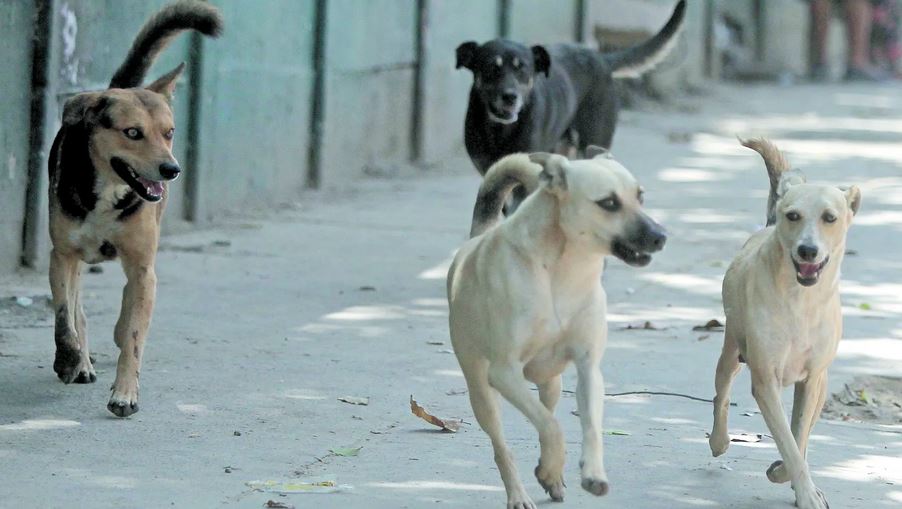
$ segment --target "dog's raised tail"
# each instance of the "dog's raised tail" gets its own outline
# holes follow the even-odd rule
[[[530,161],[528,154],[519,153],[507,156],[494,163],[486,173],[479,190],[474,208],[470,234],[470,238],[480,235],[497,224],[502,219],[502,208],[514,188],[518,185],[522,185],[531,194],[537,187],[539,182],[538,177],[543,167]]]
[[[686,5],[686,0],[680,0],[676,6],[670,18],[664,27],[653,37],[647,41],[637,46],[623,50],[605,54],[604,58],[610,63],[613,78],[638,78],[655,67],[671,52],[677,41],[677,35],[682,26],[685,15]]]
[[[141,85],[147,72],[161,51],[180,33],[185,30],[195,30],[210,37],[216,37],[221,33],[223,22],[219,10],[211,4],[197,0],[179,0],[164,7],[148,19],[136,37],[125,60],[117,70],[110,82],[110,88],[133,88]]]
[[[784,155],[771,141],[765,138],[744,139],[739,138],[740,143],[744,146],[753,150],[759,153],[764,161],[768,175],[770,187],[769,191],[767,209],[767,227],[776,223],[776,203],[779,197],[779,188],[781,179],[785,173],[791,171],[791,167]]]

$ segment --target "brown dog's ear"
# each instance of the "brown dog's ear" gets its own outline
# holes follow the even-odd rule
[[[99,92],[84,92],[76,95],[67,100],[63,108],[62,123],[66,126],[71,126],[79,124],[84,120],[90,110],[97,106],[101,95]]]
[[[566,173],[566,168],[568,161],[566,158],[557,154],[552,154],[544,152],[539,152],[528,155],[531,162],[541,165],[543,169],[539,175],[539,180],[554,194],[559,195],[567,191],[568,187]]]
[[[534,68],[536,73],[544,73],[546,77],[549,75],[551,63],[550,55],[544,47],[540,45],[536,45],[531,48],[534,61]]]
[[[146,87],[146,89],[160,94],[165,97],[170,103],[174,95],[177,80],[183,72],[186,65],[184,61],[174,69],[161,77]]]
[[[854,185],[844,191],[845,198],[849,207],[852,212],[853,216],[856,215],[860,207],[861,201],[861,192],[857,186]]]
[[[473,61],[479,44],[474,41],[468,41],[459,45],[456,50],[456,64],[455,68],[458,69],[462,67],[473,70]]]
[[[601,156],[609,159],[614,157],[607,148],[595,145],[588,145],[585,150],[585,154],[587,158],[592,159]]]

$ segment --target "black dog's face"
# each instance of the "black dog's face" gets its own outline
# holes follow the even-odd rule
[[[551,63],[549,53],[541,46],[527,47],[521,44],[501,39],[497,39],[480,45],[472,41],[461,44],[456,50],[457,68],[464,67],[472,71],[474,76],[474,87],[486,110],[490,120],[503,124],[511,124],[517,121],[520,113],[532,89],[537,74],[548,75]]]

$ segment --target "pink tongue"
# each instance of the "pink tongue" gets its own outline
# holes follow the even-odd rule
[[[142,177],[137,178],[145,187],[149,194],[156,196],[162,195],[163,191],[163,183],[149,180]]]
[[[813,277],[817,275],[819,264],[805,263],[800,263],[798,272],[801,276],[806,277]]]

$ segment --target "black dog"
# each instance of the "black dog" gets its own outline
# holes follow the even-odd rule
[[[567,143],[583,153],[588,145],[610,148],[619,109],[618,98],[612,82],[615,78],[636,77],[651,69],[667,55],[676,41],[675,36],[682,24],[686,7],[685,0],[680,0],[670,19],[661,31],[643,44],[623,51],[603,54],[586,47],[570,44],[528,47],[520,43],[499,39],[480,45],[472,41],[461,44],[456,50],[457,68],[464,67],[472,71],[474,76],[465,123],[465,143],[469,156],[480,173],[484,174],[493,163],[505,155],[518,152],[554,152],[559,143]]]

